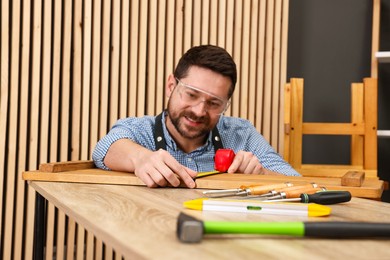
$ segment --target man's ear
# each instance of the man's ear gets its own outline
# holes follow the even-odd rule
[[[165,87],[166,95],[169,98],[171,95],[173,91],[177,84],[176,80],[173,74],[170,74],[168,77],[166,84],[166,89]]]

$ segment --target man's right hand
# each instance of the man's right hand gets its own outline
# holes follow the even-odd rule
[[[148,187],[160,187],[171,186],[176,187],[180,185],[180,178],[188,188],[195,188],[195,183],[194,179],[198,173],[182,165],[172,156],[166,151],[161,149],[157,151],[151,151],[127,139],[121,139],[112,144],[104,160],[105,165],[113,170],[130,172],[134,172],[136,176],[140,178]]]

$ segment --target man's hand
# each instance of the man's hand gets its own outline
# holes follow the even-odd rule
[[[187,187],[191,188],[195,188],[195,183],[193,179],[198,173],[184,166],[177,162],[175,158],[170,155],[167,151],[160,149],[160,150],[152,152],[141,157],[134,161],[135,171],[134,170],[135,175],[139,177],[148,187],[164,187],[170,185],[176,187],[180,185],[180,181],[179,176],[183,181]]]
[[[275,172],[265,169],[262,165],[258,159],[253,153],[244,151],[239,151],[235,156],[234,160],[233,161],[228,170],[228,173],[236,173],[253,174],[274,175],[282,175],[279,173]]]
[[[180,184],[180,179],[182,179],[185,185],[190,188],[195,188],[195,183],[193,179],[198,173],[182,165],[165,150],[152,151],[127,139],[120,139],[113,143],[109,149],[104,160],[105,165],[112,170],[117,171],[130,172],[134,173],[149,187],[163,187],[169,185],[176,187]]]
[[[234,173],[239,172],[237,173],[256,174],[266,174],[266,171],[258,159],[253,153],[244,151],[239,151],[235,156],[235,157],[233,161],[228,170],[228,173]]]

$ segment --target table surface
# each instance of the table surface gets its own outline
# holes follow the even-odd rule
[[[234,213],[206,212],[183,209],[182,202],[202,197],[202,190],[198,189],[174,188],[150,188],[138,186],[73,183],[29,181],[30,185],[49,201],[92,233],[127,259],[141,258],[154,259],[175,258],[173,259],[195,258],[199,259],[203,257],[222,259],[229,258],[284,259],[314,259],[349,258],[368,259],[389,258],[390,239],[340,239],[298,238],[286,236],[256,235],[206,235],[201,243],[195,244],[186,244],[179,241],[176,236],[176,230],[177,218],[180,212],[184,212],[203,220],[258,221],[357,221],[390,222],[390,203],[358,198],[352,198],[351,202],[330,206],[333,212],[327,217],[309,217]]]

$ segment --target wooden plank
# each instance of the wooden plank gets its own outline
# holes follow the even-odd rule
[[[302,164],[302,138],[303,106],[303,79],[293,78],[291,80],[291,104],[292,102],[291,111],[291,118],[290,149],[290,161],[291,165],[295,168],[300,168]]]
[[[364,94],[363,83],[351,83],[351,124],[360,124],[364,122]],[[364,147],[363,148],[364,142],[364,137],[361,135],[351,135],[351,165],[363,165]]]
[[[304,122],[302,125],[302,133],[305,134],[322,135],[320,134],[333,135],[363,135],[365,132],[365,124],[363,123],[312,123]]]
[[[380,198],[383,191],[383,181],[374,179],[366,179],[361,187],[347,187],[341,185],[341,177],[335,178],[313,177],[299,177],[285,176],[263,175],[222,174],[218,174],[202,178],[196,179],[197,188],[212,189],[225,189],[236,188],[241,185],[248,185],[256,183],[263,185],[281,182],[314,182],[329,189],[336,190],[347,190],[352,192],[353,196],[371,198]],[[132,173],[116,172],[97,169],[88,169],[84,170],[72,171],[57,173],[50,173],[35,171],[24,172],[23,177],[25,180],[66,182],[85,183],[115,184],[126,185],[134,185],[145,186],[143,182]]]
[[[290,141],[291,113],[291,83],[286,83],[284,89],[284,146],[283,157],[285,161],[290,162]]]
[[[377,79],[371,78],[364,78],[364,102],[365,124],[364,152],[364,169],[377,169],[377,128],[378,124],[377,120],[378,114],[378,100]]]

